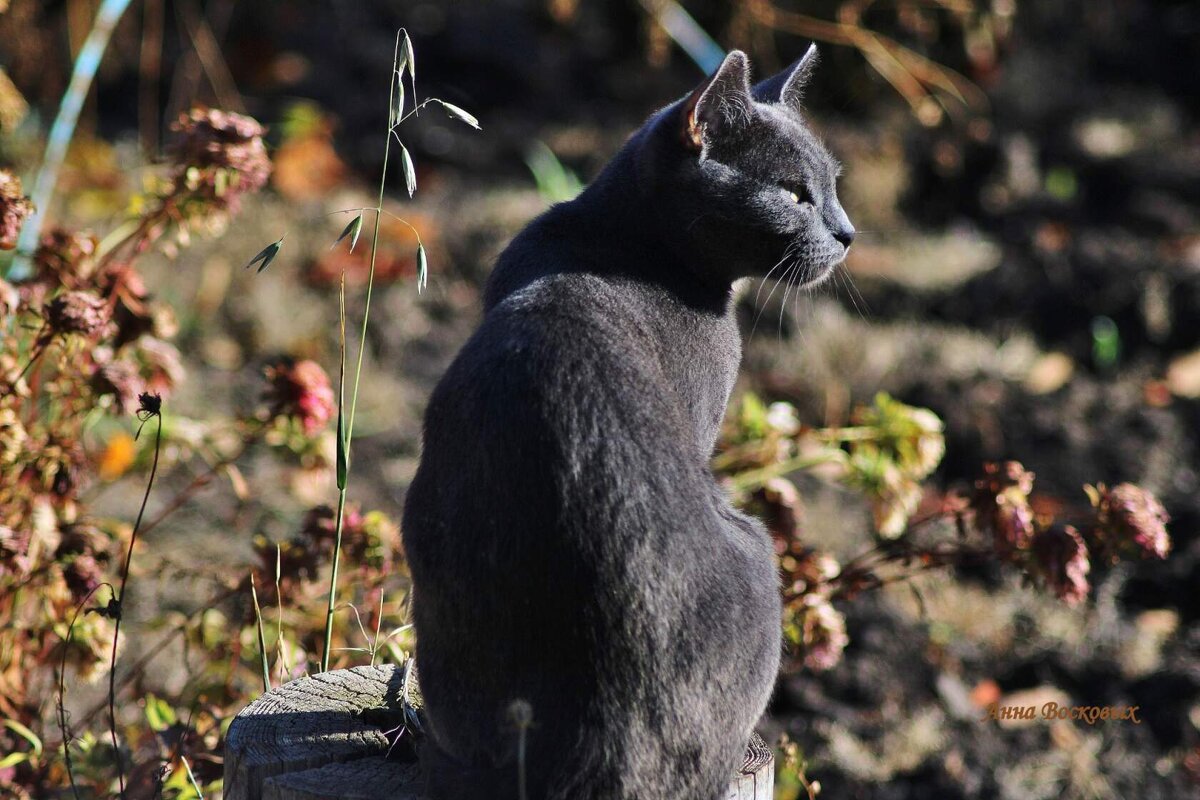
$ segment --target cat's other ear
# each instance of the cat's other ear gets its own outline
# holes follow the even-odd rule
[[[753,97],[760,102],[779,103],[796,111],[801,111],[804,91],[818,63],[818,52],[815,42],[808,49],[803,56],[790,67],[753,87]]]
[[[732,130],[750,119],[753,101],[751,95],[748,58],[742,51],[733,50],[725,58],[715,73],[695,90],[684,104],[683,132],[685,144],[699,152],[710,138]]]

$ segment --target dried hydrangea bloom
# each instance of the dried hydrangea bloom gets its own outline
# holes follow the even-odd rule
[[[241,195],[254,192],[264,186],[271,172],[271,165],[262,137],[266,130],[252,118],[234,113],[211,109],[195,108],[179,118],[171,127],[178,135],[172,149],[172,155],[177,164],[176,190],[185,189],[219,209],[235,210]]]
[[[1070,605],[1075,605],[1084,600],[1089,592],[1088,576],[1090,569],[1088,552],[1083,539],[1074,527],[1067,525],[1053,527],[1037,534],[1032,541],[1033,566],[1048,588]]]
[[[816,671],[824,671],[832,668],[840,662],[843,652],[849,641],[843,615],[835,609],[827,599],[817,594],[805,595],[797,620],[798,643],[803,648],[803,666]]]
[[[996,552],[1003,556],[1010,556],[1017,552],[1027,549],[1034,534],[1033,513],[1028,501],[1035,475],[1015,460],[1001,463],[991,462],[984,465],[984,477],[976,481],[974,495],[970,501],[980,529],[993,534]]]
[[[20,178],[14,175],[9,170],[0,170],[0,250],[11,250],[16,247],[20,231],[28,217],[33,214],[35,209],[29,198],[24,195]]]
[[[1171,541],[1166,526],[1170,518],[1164,507],[1152,493],[1132,483],[1121,483],[1111,489],[1102,484],[1095,487],[1085,487],[1098,513],[1099,532],[1104,544],[1114,551],[1134,549],[1144,557],[1165,558],[1171,549]]]
[[[337,409],[335,396],[326,373],[316,362],[309,360],[296,361],[286,360],[282,363],[266,368],[265,373],[270,383],[267,395],[271,417],[290,417],[300,422],[306,435],[312,435],[324,427],[334,415]]]
[[[88,336],[104,333],[110,322],[109,308],[103,299],[92,293],[83,291],[68,291],[51,300],[45,310],[45,321],[51,334],[63,334],[76,333]]]

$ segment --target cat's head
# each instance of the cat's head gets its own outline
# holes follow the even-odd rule
[[[659,122],[660,147],[676,148],[665,175],[672,197],[661,198],[671,236],[699,269],[722,281],[769,274],[802,285],[821,282],[844,258],[856,233],[838,199],[835,186],[840,166],[806,125],[801,112],[802,92],[817,60],[814,45],[793,67],[751,88],[748,59],[740,50],[729,53],[718,70],[687,98],[669,108]]]

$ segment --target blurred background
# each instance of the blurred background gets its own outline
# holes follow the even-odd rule
[[[1200,786],[1200,212],[1200,5],[1184,0],[684,0],[501,0],[496,2],[139,0],[120,19],[80,118],[49,218],[103,234],[119,225],[167,150],[171,123],[197,102],[250,115],[263,124],[274,167],[269,189],[248,199],[219,236],[200,237],[176,255],[149,255],[140,265],[150,294],[174,310],[183,379],[169,400],[177,432],[193,417],[236,416],[260,401],[262,368],[283,354],[337,369],[338,276],[345,270],[350,318],[360,317],[370,248],[329,248],[349,218],[332,211],[374,205],[388,120],[388,89],[397,27],[412,35],[419,97],[434,95],[471,111],[482,132],[430,112],[404,124],[419,191],[411,201],[393,159],[384,207],[414,225],[429,251],[429,288],[417,295],[414,233],[385,217],[355,446],[354,502],[397,518],[419,454],[419,420],[429,391],[478,320],[479,291],[498,252],[532,216],[577,192],[651,112],[691,90],[724,47],[747,50],[760,78],[787,66],[816,40],[822,61],[807,95],[811,123],[846,167],[839,193],[860,234],[842,274],[807,294],[751,287],[740,304],[748,337],[740,389],[794,404],[806,424],[838,426],[879,390],[937,413],[945,423],[946,454],[933,483],[968,486],[985,460],[1016,459],[1035,473],[1046,504],[1083,505],[1082,483],[1133,481],[1156,492],[1172,515],[1173,554],[1164,562],[1125,564],[1097,576],[1091,603],[1072,609],[986,568],[923,577],[919,593],[891,588],[846,604],[850,645],[836,670],[784,676],[762,730],[772,742],[787,734],[827,798],[1185,798]],[[256,559],[253,536],[284,539],[301,524],[305,508],[334,499],[327,452],[289,463],[256,451],[238,466],[257,488],[253,495],[207,488],[154,534],[143,563],[168,565],[142,578],[133,630],[154,628],[166,610],[191,615],[206,593],[186,562],[229,571]],[[46,135],[99,4],[96,0],[0,1],[0,161],[32,184]],[[847,491],[814,480],[804,484],[803,538],[844,558],[871,541],[870,509]],[[982,709],[992,702],[1140,705],[1143,723],[987,722]],[[115,480],[92,501],[97,513],[129,516],[145,483]],[[188,655],[180,642],[174,666],[151,669],[138,680],[166,697],[186,689]],[[287,235],[281,254],[261,275],[241,268],[263,245]],[[785,768],[780,798],[808,796]]]

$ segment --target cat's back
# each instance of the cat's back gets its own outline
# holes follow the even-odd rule
[[[664,380],[652,318],[656,302],[653,293],[635,284],[587,272],[565,270],[534,277],[490,306],[481,324],[443,378],[429,405],[430,418],[440,410],[468,414],[475,418],[515,415],[507,424],[560,428],[584,425],[584,417],[610,415],[604,399],[623,407],[662,394]],[[493,425],[478,430],[481,437],[506,432],[508,428]],[[594,425],[613,420],[592,419],[585,424]]]

